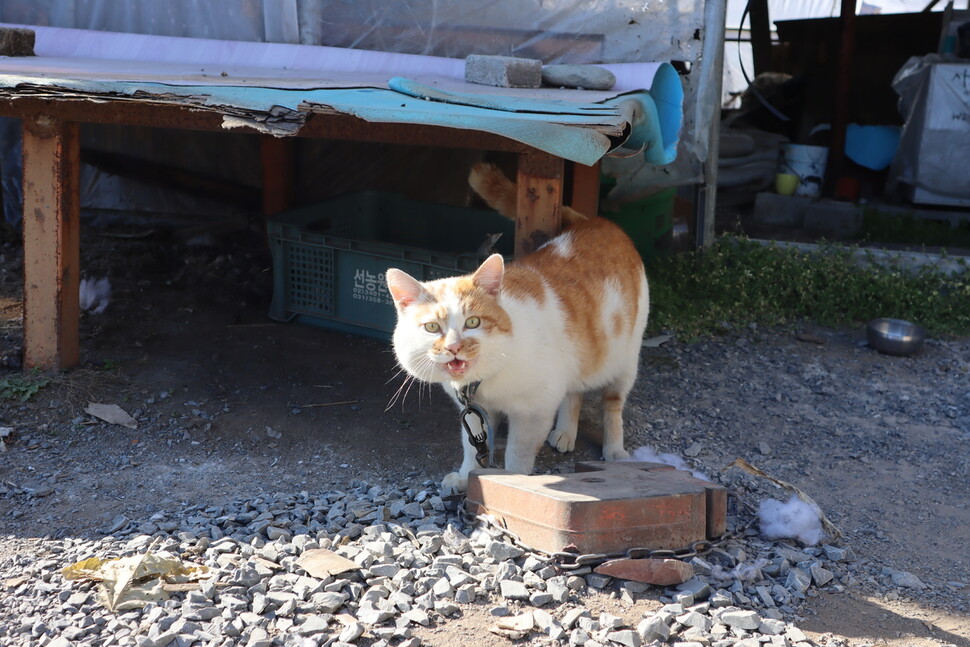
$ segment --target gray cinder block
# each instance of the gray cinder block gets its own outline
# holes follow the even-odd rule
[[[862,209],[851,203],[826,200],[822,200],[809,206],[805,213],[804,228],[807,232],[836,240],[853,237],[862,230],[864,215]]]
[[[754,215],[754,221],[764,224],[789,227],[802,227],[805,221],[805,212],[813,202],[813,198],[798,196],[786,196],[768,192],[759,192],[756,196]]]
[[[34,30],[21,28],[0,28],[0,55],[5,56],[14,57],[33,56],[34,54],[35,34]]]
[[[524,88],[538,88],[541,84],[541,76],[542,64],[540,60],[511,57],[488,55],[468,55],[465,60],[465,82],[501,87]]]

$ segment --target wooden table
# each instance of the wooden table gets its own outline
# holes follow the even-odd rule
[[[175,105],[124,100],[95,101],[75,98],[43,99],[27,97],[0,100],[0,116],[21,118],[23,127],[24,354],[24,367],[52,370],[68,368],[79,364],[80,200],[79,172],[80,168],[79,123],[91,123],[222,131],[222,114]],[[600,168],[571,163],[569,195],[564,196],[565,161],[510,139],[488,133],[444,127],[368,122],[348,115],[311,114],[297,136],[332,139],[507,151],[517,153],[518,218],[516,224],[515,253],[518,257],[532,250],[560,230],[560,210],[564,198],[581,212],[596,213]],[[262,135],[263,209],[271,213],[285,208],[289,190],[286,169],[288,140]]]

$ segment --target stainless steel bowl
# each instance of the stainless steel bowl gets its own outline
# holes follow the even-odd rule
[[[917,353],[923,346],[925,339],[925,331],[921,326],[905,320],[886,318],[878,318],[869,322],[866,327],[867,338],[870,346],[882,353],[899,356],[907,356]]]

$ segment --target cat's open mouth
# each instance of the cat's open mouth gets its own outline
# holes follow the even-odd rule
[[[447,362],[444,366],[449,375],[455,378],[463,376],[467,369],[468,365],[467,361],[458,359]]]

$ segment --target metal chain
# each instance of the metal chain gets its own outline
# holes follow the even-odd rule
[[[676,549],[660,549],[644,547],[635,547],[610,553],[590,553],[582,554],[566,551],[548,552],[531,546],[522,541],[515,533],[503,526],[492,515],[469,515],[462,504],[458,509],[463,521],[470,524],[476,522],[493,537],[501,536],[506,538],[514,545],[528,552],[543,556],[565,572],[598,565],[611,559],[627,558],[632,559],[672,559],[687,560],[706,553],[744,534],[756,522],[756,517],[751,518],[746,524],[713,540],[705,539],[692,542],[686,546]]]

